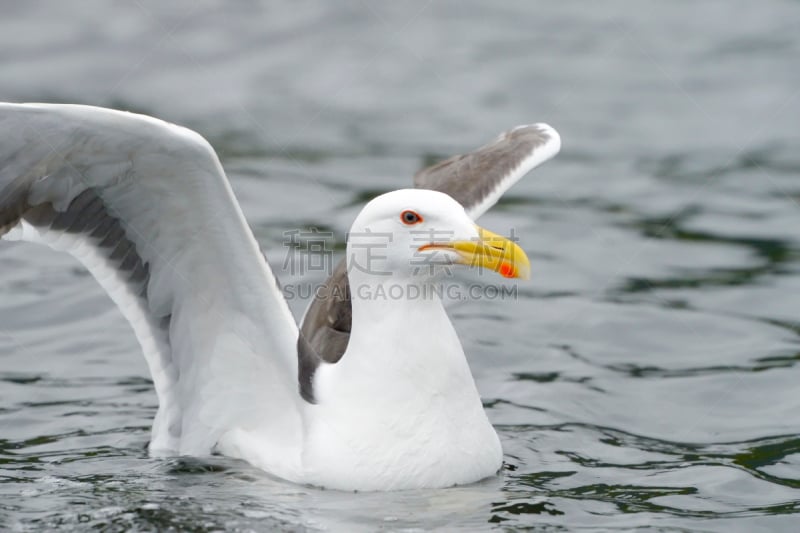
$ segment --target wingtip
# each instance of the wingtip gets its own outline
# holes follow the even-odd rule
[[[534,124],[538,129],[547,133],[547,134],[552,140],[551,142],[560,148],[561,146],[561,136],[556,130],[553,126],[544,122],[539,122]]]
[[[553,155],[557,154],[561,148],[561,137],[555,128],[546,123],[537,123],[533,125],[537,128],[537,129],[546,133],[549,138],[547,143],[553,151]]]
[[[547,147],[550,154],[548,158],[555,156],[561,149],[561,137],[557,130],[548,124],[541,122],[540,123],[536,123],[520,125],[513,128],[506,134],[512,133],[521,129],[534,128],[540,133],[544,134],[548,138],[544,144]]]

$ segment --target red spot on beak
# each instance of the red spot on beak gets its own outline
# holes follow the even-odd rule
[[[513,278],[516,273],[514,266],[508,263],[502,263],[497,271],[501,274],[500,275],[506,278]]]

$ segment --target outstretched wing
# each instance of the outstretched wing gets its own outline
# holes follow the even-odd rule
[[[76,256],[102,285],[131,324],[146,357],[160,403],[154,426],[150,450],[191,454],[209,453],[222,434],[253,420],[271,420],[284,433],[297,406],[295,345],[298,329],[249,228],[214,151],[199,134],[146,116],[86,106],[34,104],[0,104],[0,237],[41,242]]]
[[[466,154],[455,156],[420,171],[414,177],[415,188],[430,189],[446,193],[458,201],[475,221],[495,204],[505,192],[531,170],[554,156],[559,152],[561,144],[560,137],[554,129],[546,124],[538,124],[518,126],[498,136],[494,141]]]
[[[556,155],[560,149],[560,135],[551,127],[542,123],[516,127],[502,134],[492,142],[469,153],[455,156],[418,172],[414,178],[414,187],[444,192],[460,202],[472,219],[477,219],[496,203],[505,192],[531,170]],[[334,364],[340,359],[346,349],[351,329],[351,308],[345,262],[344,258],[316,294],[303,319],[298,344],[301,394],[309,401],[314,401],[311,386],[313,374],[321,360]]]

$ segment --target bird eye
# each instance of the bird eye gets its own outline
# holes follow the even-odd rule
[[[406,210],[401,213],[400,217],[402,222],[407,225],[413,225],[422,222],[422,217],[417,213],[411,210]]]

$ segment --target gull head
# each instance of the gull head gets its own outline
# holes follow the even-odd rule
[[[369,202],[355,219],[348,236],[347,255],[349,276],[384,278],[430,279],[449,271],[454,264],[492,270],[507,278],[529,278],[530,264],[525,253],[515,242],[477,226],[466,213],[463,207],[448,195],[437,191],[418,189],[403,189],[381,195]]]

